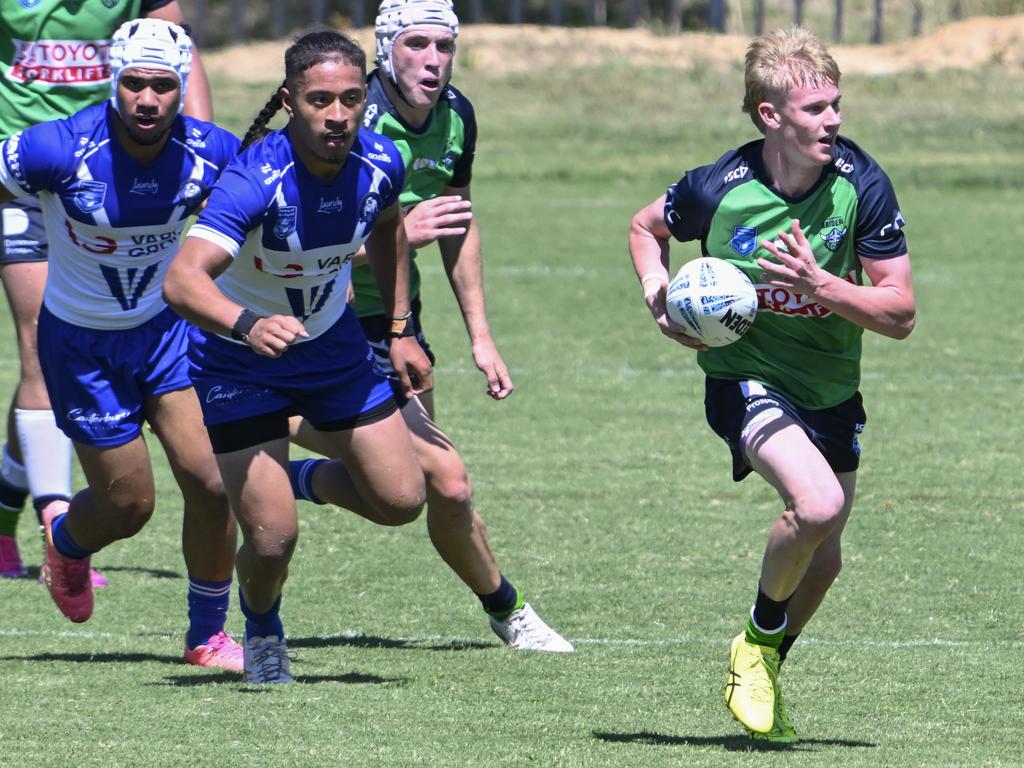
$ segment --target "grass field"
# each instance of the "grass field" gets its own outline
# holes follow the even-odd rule
[[[0,766],[601,766],[1021,766],[1022,670],[1023,422],[1016,407],[1024,373],[1019,312],[1024,80],[1000,70],[845,81],[846,130],[889,169],[906,215],[919,303],[918,327],[907,342],[866,339],[863,388],[869,414],[857,505],[847,531],[843,575],[786,664],[787,698],[802,740],[795,748],[766,752],[752,747],[721,703],[727,646],[752,603],[766,530],[780,509],[773,493],[757,478],[731,483],[727,452],[703,422],[701,377],[689,355],[657,334],[642,303],[624,246],[629,217],[688,168],[753,137],[753,128],[738,109],[741,74],[630,69],[620,64],[603,69],[499,77],[461,70],[456,81],[476,103],[482,130],[473,188],[485,243],[492,328],[518,387],[510,401],[491,403],[469,356],[464,331],[435,253],[424,254],[426,325],[437,354],[439,416],[465,457],[502,568],[548,620],[577,645],[573,656],[515,654],[497,644],[476,601],[432,551],[422,521],[398,530],[379,529],[341,510],[302,506],[302,534],[283,602],[298,683],[266,690],[180,663],[186,588],[179,544],[180,498],[160,457],[158,513],[143,533],[94,557],[111,579],[89,624],[68,624],[34,580],[0,583]],[[215,82],[219,120],[240,134],[271,88]],[[0,391],[9,392],[17,376],[12,333],[0,331]],[[39,564],[39,538],[25,515],[19,537],[29,563]],[[230,630],[242,632],[234,598]],[[695,255],[679,246],[674,264]]]

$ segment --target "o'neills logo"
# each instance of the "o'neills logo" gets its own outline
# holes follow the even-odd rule
[[[785,288],[759,284],[755,288],[758,299],[758,311],[766,311],[781,315],[823,318],[832,314],[831,310],[811,300],[807,296]],[[855,283],[855,274],[851,273],[844,278],[848,282]]]
[[[13,64],[5,76],[10,80],[20,82],[38,82],[56,85],[95,85],[109,80],[111,76],[108,60],[109,41],[80,41],[76,40],[60,41],[53,40],[41,41],[30,41],[14,40],[15,50]]]

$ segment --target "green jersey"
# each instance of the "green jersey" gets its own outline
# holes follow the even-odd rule
[[[401,154],[406,170],[406,181],[399,199],[400,205],[407,210],[419,202],[441,196],[447,187],[464,187],[470,184],[476,139],[476,123],[472,105],[457,89],[449,85],[432,111],[426,125],[419,129],[413,129],[403,120],[385,92],[381,79],[384,75],[378,70],[369,75],[367,104],[364,116],[364,126],[391,139]],[[360,317],[385,314],[385,309],[371,267],[364,265],[352,270],[352,279],[355,295],[355,310]],[[409,300],[418,297],[420,286],[420,275],[415,261],[416,251],[411,251]]]
[[[761,282],[762,271],[755,260],[772,256],[759,246],[762,240],[775,241],[780,232],[789,232],[794,218],[799,220],[821,269],[860,285],[863,259],[884,259],[905,255],[904,221],[890,181],[878,164],[852,141],[838,137],[834,164],[826,168],[813,188],[798,199],[788,199],[771,187],[762,160],[763,139],[725,154],[715,164],[693,169],[667,191],[664,219],[674,237],[682,241],[699,240],[704,255],[726,259],[745,272],[757,288],[758,314],[750,330],[738,342],[698,353],[698,363],[709,377],[724,379],[752,379],[776,390],[804,408],[816,410],[832,407],[852,397],[859,388],[862,328],[798,293]]]
[[[169,4],[171,0],[3,0],[0,4],[0,105],[0,139],[31,125],[68,116],[111,96],[110,71],[108,60],[109,40],[122,23]]]

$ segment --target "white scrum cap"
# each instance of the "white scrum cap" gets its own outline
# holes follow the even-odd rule
[[[186,88],[192,60],[192,41],[183,28],[171,22],[153,18],[145,18],[126,22],[119,27],[112,37],[109,52],[113,92],[112,103],[117,110],[117,86],[121,73],[126,69],[134,67],[167,71],[177,76],[181,84],[181,102],[179,110],[183,107]]]
[[[394,43],[401,34],[411,27],[424,26],[438,26],[449,30],[454,38],[458,36],[459,22],[451,0],[383,0],[380,4],[375,24],[376,56],[378,64],[390,79],[395,80],[392,56]]]

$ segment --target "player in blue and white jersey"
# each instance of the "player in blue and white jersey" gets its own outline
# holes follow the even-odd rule
[[[71,499],[72,444],[56,425],[38,359],[36,330],[46,281],[48,244],[38,198],[33,195],[0,204],[0,277],[13,320],[18,349],[20,374],[7,415],[7,437],[0,460],[0,577],[16,578],[26,574],[16,543],[17,524],[27,496],[38,514],[54,498]],[[177,0],[123,0],[84,4],[81,0],[23,0],[0,3],[0,141],[32,125],[65,117],[110,98],[111,74],[108,55],[111,35],[126,21],[144,17],[160,18],[184,26],[184,16]],[[210,96],[199,53],[193,48],[189,88],[185,98],[184,113],[207,120],[212,120]],[[105,577],[93,570],[94,586],[105,586]]]
[[[408,318],[408,255],[398,198],[404,182],[404,166],[392,141],[360,127],[366,96],[365,54],[351,39],[332,31],[317,31],[301,36],[285,53],[286,79],[257,118],[244,143],[249,145],[217,183],[207,205],[168,271],[163,290],[168,303],[197,326],[191,345],[192,376],[224,482],[245,540],[237,555],[241,608],[246,617],[245,674],[250,683],[283,683],[292,680],[280,612],[281,595],[298,532],[297,510],[289,476],[289,416],[301,415],[328,440],[344,460],[320,464],[304,481],[318,497],[388,526],[415,520],[425,500],[424,482],[409,434],[386,379],[374,368],[373,357],[354,312],[347,305],[352,257],[364,244],[393,322],[391,360],[409,397],[431,387],[430,364],[414,336]],[[282,106],[288,114],[288,127],[267,134],[266,123]]]
[[[47,548],[44,575],[54,600],[65,615],[76,623],[89,619],[94,606],[88,566],[91,554],[140,530],[154,511],[154,478],[141,424],[148,421],[164,448],[184,498],[183,548],[190,579],[186,659],[205,666],[241,667],[240,648],[223,633],[233,565],[235,527],[187,371],[188,326],[162,301],[161,284],[188,217],[198,210],[219,175],[236,154],[239,140],[214,124],[179,115],[191,63],[190,40],[182,28],[160,19],[127,22],[115,33],[111,48],[114,87],[111,103],[90,107],[66,119],[44,123],[15,134],[0,146],[0,199],[38,194],[49,236],[51,264],[39,323],[40,361],[58,426],[72,440],[89,485],[69,502],[55,500],[42,511]]]

